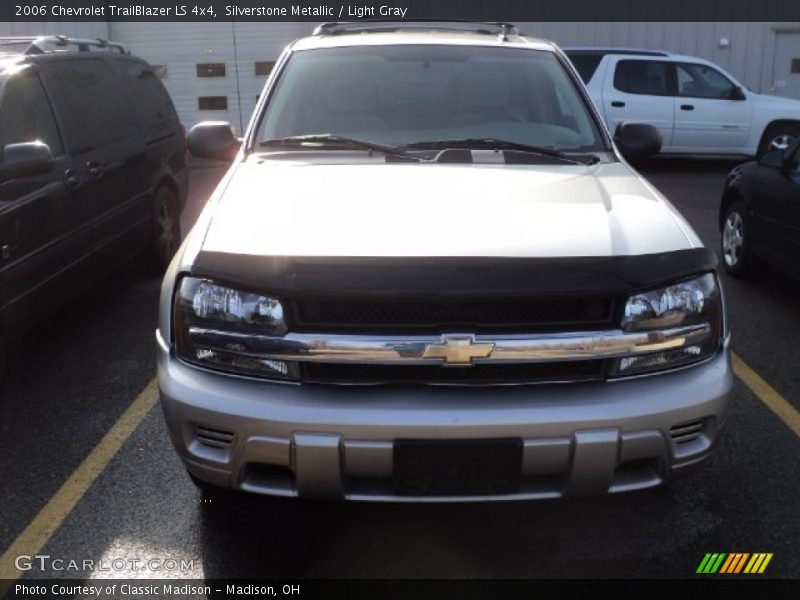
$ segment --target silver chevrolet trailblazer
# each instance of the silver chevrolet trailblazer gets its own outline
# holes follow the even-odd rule
[[[235,139],[228,123],[204,122],[191,130],[188,147],[197,156],[234,160],[169,268],[164,281],[157,338],[161,401],[172,440],[192,479],[203,488],[223,487],[270,495],[377,501],[474,501],[532,499],[636,490],[656,486],[707,456],[725,419],[732,382],[725,314],[715,258],[677,211],[623,159],[657,153],[661,140],[652,126],[627,121],[610,137],[569,60],[553,43],[524,37],[511,24],[406,22],[329,23],[285,49],[271,74],[243,140]]]

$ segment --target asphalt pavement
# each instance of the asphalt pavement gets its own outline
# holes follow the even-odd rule
[[[730,417],[713,456],[700,468],[677,479],[669,488],[599,498],[491,504],[417,505],[322,503],[247,497],[202,499],[187,477],[170,444],[159,409],[156,405],[64,518],[38,553],[68,560],[171,559],[190,565],[183,571],[145,567],[114,570],[115,577],[524,577],[691,577],[706,552],[770,552],[775,554],[764,577],[797,577],[800,572],[800,520],[797,509],[800,492],[800,438],[738,379]],[[136,268],[127,266],[30,332],[24,341],[10,351],[0,397],[0,547],[3,553],[41,511],[53,510],[52,497],[155,376],[154,334],[160,279],[142,276]],[[752,283],[724,278],[735,352],[795,408],[800,410],[800,338],[799,285],[765,268]],[[709,246],[718,247],[717,208],[724,178],[734,162],[661,160],[638,165],[643,174],[681,210]],[[195,218],[223,169],[207,164],[195,164],[185,226]],[[87,572],[52,568],[28,570],[25,577],[87,577]]]

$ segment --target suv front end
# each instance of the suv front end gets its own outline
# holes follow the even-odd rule
[[[627,491],[658,486],[679,470],[707,457],[725,418],[732,382],[723,299],[716,273],[716,255],[704,248],[683,218],[618,156],[571,67],[553,46],[523,38],[459,32],[396,32],[352,36],[331,33],[302,40],[286,51],[269,83],[242,149],[164,278],[157,335],[160,396],[171,439],[193,479],[204,484],[270,495],[378,501],[459,501],[533,499]],[[441,93],[453,115],[446,126],[406,108],[422,90],[396,81],[422,82],[434,87],[450,76]],[[516,96],[541,92],[502,88],[529,77],[553,87],[553,122],[542,125]],[[529,123],[530,130],[555,141],[536,147],[527,139],[499,140],[512,123]],[[380,112],[392,84],[392,112]],[[302,109],[304,129],[290,126]],[[415,145],[421,131],[438,137]],[[525,52],[541,62],[531,68]]]

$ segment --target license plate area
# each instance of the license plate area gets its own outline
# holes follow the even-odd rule
[[[501,439],[451,440],[395,440],[394,447],[393,489],[396,494],[407,496],[458,496],[511,494],[519,491],[523,441],[517,438]]]

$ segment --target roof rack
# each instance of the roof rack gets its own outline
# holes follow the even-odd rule
[[[13,53],[32,55],[53,52],[47,47],[67,48],[71,46],[77,46],[78,51],[89,51],[93,48],[115,50],[122,54],[131,54],[125,45],[120,43],[110,42],[101,38],[92,39],[72,38],[62,35],[52,35],[48,36],[12,37],[0,37],[0,54],[4,51],[5,47],[15,46],[22,47]]]
[[[491,22],[449,19],[417,19],[413,20],[393,19],[366,19],[357,21],[344,21],[323,23],[316,28],[312,35],[333,35],[349,33],[384,32],[403,30],[448,30],[499,36],[505,39],[510,35],[519,35],[517,28],[512,23],[502,22]]]

